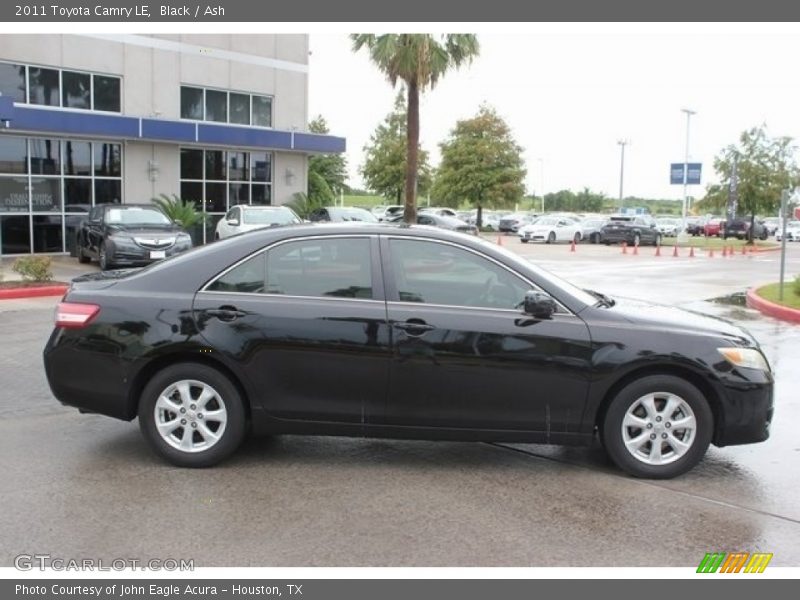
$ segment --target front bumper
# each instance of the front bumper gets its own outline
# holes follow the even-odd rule
[[[109,243],[107,244],[108,262],[114,265],[130,267],[145,266],[159,260],[162,260],[191,249],[191,245],[179,244],[174,244],[171,246],[160,250],[142,247],[137,245],[121,245]],[[163,256],[159,255],[163,252]]]
[[[774,413],[773,397],[774,385],[770,374],[764,374],[763,382],[725,382],[720,394],[723,405],[720,414],[715,414],[716,424],[713,442],[718,447],[763,442],[769,438],[770,428]]]

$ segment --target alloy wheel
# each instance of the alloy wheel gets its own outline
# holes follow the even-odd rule
[[[696,437],[697,423],[695,414],[687,402],[678,395],[667,392],[657,392],[645,395],[634,401],[626,412],[622,422],[622,434],[624,446],[633,457],[648,465],[663,465],[677,461],[690,450]]]
[[[228,419],[228,415],[224,401],[218,392],[208,384],[195,380],[180,380],[168,386],[159,396],[155,403],[154,412],[156,428],[161,438],[174,448],[183,452],[191,453],[205,451],[215,445],[223,436]]]

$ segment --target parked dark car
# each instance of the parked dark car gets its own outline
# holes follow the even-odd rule
[[[751,222],[749,218],[747,219],[735,219],[724,222],[723,237],[725,239],[730,237],[734,237],[738,239],[750,239],[750,234]],[[756,219],[753,224],[753,232],[752,239],[766,240],[769,234],[767,228],[760,220]]]
[[[192,238],[178,225],[168,218],[153,205],[137,204],[104,204],[93,207],[79,229],[76,242],[76,253],[80,263],[87,263],[94,259],[98,260],[101,270],[118,267],[132,267],[146,265],[192,248]]]
[[[514,213],[502,217],[499,222],[498,228],[500,232],[509,233],[517,233],[520,228],[533,222],[536,218],[536,214],[526,213]]]
[[[705,236],[705,227],[706,219],[703,217],[687,217],[686,224],[686,233],[693,236]]]
[[[260,230],[213,243],[140,270],[88,274],[74,280],[55,313],[56,326],[44,350],[45,375],[56,398],[65,404],[127,421],[138,417],[145,438],[161,456],[179,466],[202,467],[219,462],[237,449],[247,432],[569,444],[590,444],[597,431],[610,457],[622,469],[638,477],[667,478],[685,472],[700,460],[710,443],[722,446],[767,440],[772,413],[773,376],[758,344],[750,334],[724,321],[675,308],[618,300],[572,286],[502,248],[475,236],[416,226],[334,224]]]
[[[378,218],[371,212],[365,209],[357,207],[325,207],[314,210],[309,216],[309,220],[313,222],[342,222],[353,221],[378,222]]]
[[[660,245],[662,237],[654,219],[646,215],[612,215],[601,230],[601,240],[606,244],[625,242],[629,245],[642,245],[651,244],[655,246]]]

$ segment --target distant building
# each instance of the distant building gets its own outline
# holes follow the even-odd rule
[[[235,203],[281,204],[307,189],[307,156],[313,152],[344,152],[344,138],[305,133],[308,116],[308,35],[50,35],[0,35],[0,254],[58,253],[70,250],[76,227],[90,206],[102,203],[143,203],[162,193],[192,200],[210,216],[200,238],[210,239],[217,221]]]

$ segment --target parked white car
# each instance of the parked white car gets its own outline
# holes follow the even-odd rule
[[[791,221],[786,224],[786,241],[800,241],[800,221]],[[779,228],[775,235],[776,241],[782,241],[782,228]]]
[[[223,239],[237,234],[262,228],[293,224],[303,222],[289,207],[279,206],[236,205],[230,209],[222,219],[217,223],[215,235],[215,239]]]
[[[560,241],[577,242],[581,241],[581,229],[579,223],[567,218],[561,217],[553,217],[545,216],[537,219],[532,223],[524,226],[520,228],[518,233],[522,243],[526,243],[530,241],[543,241],[547,243],[552,243]]]

